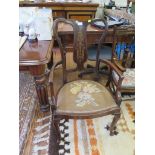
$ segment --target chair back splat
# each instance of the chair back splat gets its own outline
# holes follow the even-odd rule
[[[95,66],[94,66],[87,64],[87,68],[83,68],[85,69],[79,74],[79,77],[81,77],[86,74],[94,73],[95,72],[98,78],[99,64],[99,59],[104,59],[111,60],[112,56],[112,49],[111,47],[106,45],[105,40],[108,34],[108,25],[106,20],[104,19],[94,19],[89,22],[87,22],[83,24],[85,36],[85,40],[86,44],[85,45],[87,57],[87,60],[92,61],[96,61]],[[88,44],[89,36],[89,34],[87,37],[87,29],[92,26],[96,24],[94,23],[98,23],[98,22],[103,24],[104,22],[105,28],[104,27],[103,32],[100,34],[95,34],[97,35],[96,38],[98,38],[96,41],[91,44]]]

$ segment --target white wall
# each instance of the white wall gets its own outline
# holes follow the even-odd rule
[[[116,6],[125,7],[127,6],[127,0],[112,0],[115,1]],[[106,4],[108,4],[110,0],[92,0],[93,3],[98,3],[103,5],[104,4],[108,5]]]
[[[125,7],[127,6],[127,0],[114,0],[116,5],[116,6]]]

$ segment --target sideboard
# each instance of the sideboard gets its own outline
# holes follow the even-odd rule
[[[95,17],[95,15],[97,8],[100,5],[96,3],[87,2],[87,3],[80,1],[72,0],[70,1],[64,0],[64,2],[57,2],[53,1],[49,2],[38,2],[22,1],[19,2],[19,7],[47,7],[52,9],[53,18],[63,17],[67,19],[74,19],[80,21],[86,21]]]

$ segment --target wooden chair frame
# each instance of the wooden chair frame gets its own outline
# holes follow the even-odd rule
[[[54,80],[54,71],[57,66],[61,64],[62,65],[63,79],[63,81],[64,85],[67,81],[67,76],[68,72],[75,71],[77,70],[77,67],[73,69],[67,70],[66,67],[66,52],[65,48],[62,44],[61,39],[58,33],[58,24],[61,22],[72,25],[73,29],[74,36],[73,47],[73,58],[75,63],[77,61],[76,57],[78,53],[77,40],[78,30],[79,30],[78,26],[75,22],[71,20],[67,20],[62,18],[58,19],[57,18],[54,22],[53,29],[54,27],[54,37],[57,41],[60,48],[61,55],[61,59],[63,59],[59,62],[54,64],[49,75],[50,97],[50,101],[52,113],[52,124],[51,133],[54,129],[54,133],[56,137],[56,141],[55,139],[54,142],[50,142],[54,148],[55,147],[58,145],[60,138],[60,134],[59,125],[60,119],[64,119],[62,118],[69,119],[75,119],[73,118],[79,119],[83,119],[94,118],[107,115],[114,115],[114,117],[110,126],[111,127],[107,127],[108,130],[110,130],[110,135],[114,135],[116,133],[115,129],[116,125],[117,122],[120,117],[120,112],[121,96],[119,96],[119,89],[121,85],[123,78],[119,71],[117,67],[110,62],[106,60],[100,60],[99,63],[104,63],[110,67],[110,68],[116,72],[119,77],[119,81],[117,82],[115,82],[116,87],[118,87],[117,93],[113,96],[112,96],[114,99],[117,105],[119,105],[116,107],[118,108],[101,111],[97,113],[93,113],[92,115],[91,111],[89,114],[83,113],[76,113],[76,114],[72,112],[69,114],[67,114],[61,115],[57,113],[57,97],[59,90],[56,94],[55,96],[54,91],[54,84],[53,86]],[[59,154],[55,152],[54,152],[52,148],[50,150],[50,154]],[[60,87],[59,91],[61,89]]]

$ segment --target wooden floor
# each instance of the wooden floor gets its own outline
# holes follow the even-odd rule
[[[43,113],[38,110],[39,108],[36,110],[35,117],[33,120],[33,121],[30,132],[28,136],[26,144],[23,155],[31,155],[32,140],[34,133],[35,123],[34,123],[36,119],[40,118],[47,115],[48,114],[50,113]],[[54,89],[56,93],[57,91],[62,85],[62,72],[61,65],[59,68],[59,65],[54,74]],[[67,67],[70,68],[74,67],[75,65],[73,61],[72,60],[72,53],[67,53]],[[68,77],[68,80],[74,80],[78,79],[78,72],[73,72],[75,73],[71,73]],[[58,50],[56,48],[54,51],[54,62],[60,60],[60,54]],[[92,79],[96,76],[93,74],[88,74],[90,75],[86,75],[82,78],[85,79]],[[101,80],[100,81],[101,83],[105,85],[105,84],[107,80],[107,76],[102,76]],[[87,64],[95,65],[94,64],[94,62],[90,61],[92,62],[86,62],[85,66]]]

